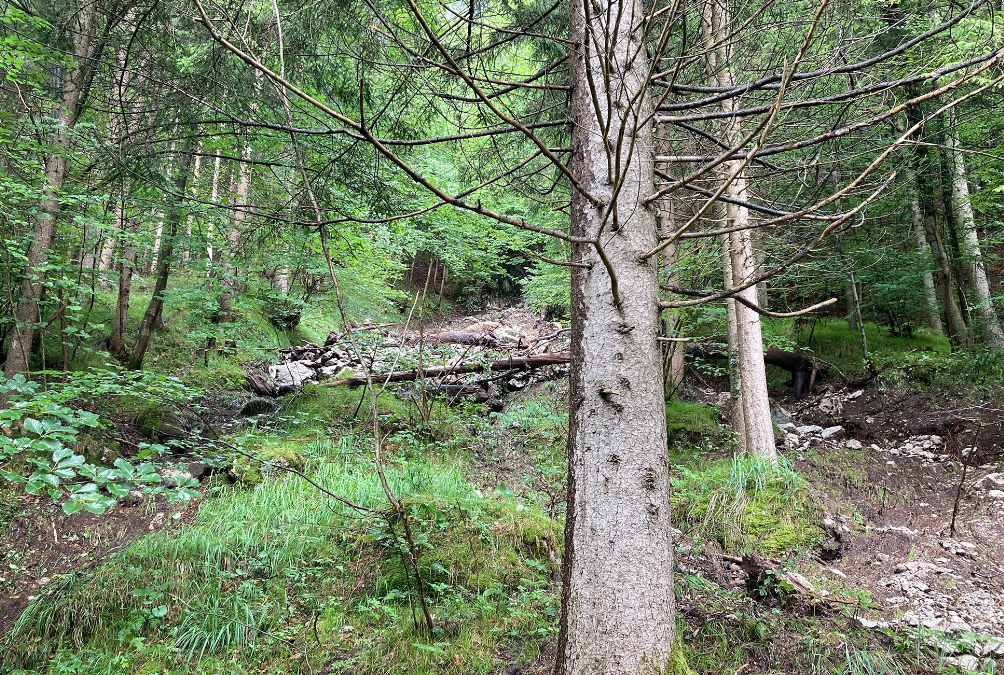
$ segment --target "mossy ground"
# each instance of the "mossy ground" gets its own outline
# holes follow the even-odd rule
[[[822,541],[824,532],[820,523],[822,515],[812,496],[807,482],[782,460],[776,466],[767,461],[742,457],[714,458],[695,461],[675,455],[676,475],[673,479],[673,522],[687,534],[712,540],[727,551],[761,553],[774,556],[787,552],[810,550]]]

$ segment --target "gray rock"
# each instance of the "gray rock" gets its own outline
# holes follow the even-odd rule
[[[846,443],[846,447],[853,450],[859,450],[863,448],[863,446],[861,442],[855,439],[849,439]]]
[[[178,487],[179,483],[188,481],[193,479],[193,475],[189,472],[170,469],[164,469],[159,472],[166,487],[173,488]]]
[[[986,494],[990,499],[999,500],[1004,500],[1004,490],[991,490]]]
[[[977,643],[976,651],[979,656],[987,656],[991,655],[1000,656],[1004,656],[1004,638],[996,637],[988,637],[985,642]]]
[[[832,426],[825,429],[820,433],[822,439],[836,440],[844,435],[844,427],[837,425],[836,426]]]
[[[976,489],[983,490],[1004,490],[1004,473],[991,473],[979,480],[975,485]]]
[[[820,411],[832,415],[839,415],[842,411],[842,403],[839,397],[835,396],[829,396],[822,399],[819,404]]]
[[[187,468],[189,473],[193,478],[201,480],[205,476],[209,475],[211,471],[210,467],[205,464],[204,462],[190,462]]]
[[[275,382],[276,391],[279,393],[286,393],[302,386],[305,382],[316,378],[316,374],[314,370],[306,365],[302,362],[293,362],[269,367],[269,376],[273,378]]]
[[[981,663],[979,658],[971,655],[961,655],[956,657],[949,657],[944,660],[946,664],[958,667],[968,671],[979,671]]]
[[[815,434],[823,431],[823,427],[816,425],[808,425],[806,426],[802,426],[796,427],[796,433],[800,436]]]

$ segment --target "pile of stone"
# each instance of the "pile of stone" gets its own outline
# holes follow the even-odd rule
[[[897,594],[887,598],[885,602],[893,608],[905,610],[897,619],[886,621],[859,618],[861,627],[883,629],[902,627],[921,629],[918,635],[931,646],[948,656],[945,662],[969,670],[980,670],[987,666],[988,659],[1004,657],[1004,638],[1000,634],[1004,628],[1004,598],[985,588],[980,588],[956,597],[932,588],[933,579],[940,577],[953,579],[952,584],[935,584],[950,588],[962,577],[947,566],[950,562],[947,558],[936,558],[934,562],[910,561],[897,564],[893,569],[893,574],[880,580],[879,584]],[[957,555],[976,555],[976,546],[970,543],[947,540],[940,543],[944,549]]]
[[[787,423],[780,428],[786,433],[784,440],[785,448],[791,451],[801,452],[813,447],[829,447],[834,448],[840,446],[845,436],[845,430],[843,426],[836,425],[825,428],[818,425],[809,425],[797,426],[793,423]],[[862,447],[858,441],[852,439],[847,442],[848,447]]]
[[[421,358],[424,367],[439,366],[453,366],[482,352],[491,351],[513,355],[533,355],[567,348],[568,332],[552,324],[543,325],[550,330],[541,336],[523,324],[525,317],[510,310],[502,318],[511,318],[513,322],[479,321],[464,325],[455,330],[427,331],[420,336],[416,330],[403,335],[371,322],[353,330],[355,345],[340,333],[332,332],[322,345],[307,342],[280,351],[280,363],[249,370],[246,379],[247,387],[257,395],[272,397],[284,395],[307,384],[353,377],[367,370],[375,375],[416,368]],[[360,361],[359,354],[366,367]]]

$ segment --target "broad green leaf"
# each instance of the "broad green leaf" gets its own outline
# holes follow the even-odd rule
[[[29,431],[38,435],[42,435],[45,429],[43,425],[40,421],[33,418],[26,418],[23,423],[24,428]]]
[[[63,511],[68,515],[72,515],[80,511],[83,507],[82,503],[74,500],[63,502],[62,507]]]

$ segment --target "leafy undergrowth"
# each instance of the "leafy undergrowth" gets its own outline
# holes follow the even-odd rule
[[[229,440],[269,460],[251,480],[225,482],[221,470],[202,488],[207,495],[194,522],[137,539],[92,573],[64,575],[32,602],[5,639],[1,670],[54,675],[343,673],[494,674],[515,663],[527,674],[550,672],[557,637],[563,520],[556,492],[568,428],[558,390],[547,384],[491,416],[476,408],[424,407],[385,394],[378,400],[388,483],[407,511],[434,629],[427,630],[400,518],[389,505],[373,463],[371,416],[359,390],[313,387],[288,400],[279,418],[265,419]],[[806,481],[788,466],[705,457],[697,446],[726,443],[708,409],[675,405],[667,411],[695,445],[674,444],[674,516],[688,536],[678,549],[680,568],[677,584],[683,656],[697,673],[735,672],[750,662],[757,672],[854,673],[909,672],[885,655],[893,646],[869,652],[847,617],[799,617],[765,607],[692,572],[689,559],[710,540],[730,550],[793,558],[808,555],[822,535]],[[280,457],[298,466],[319,485],[367,510],[354,509],[328,497],[298,477],[277,469]],[[525,458],[514,473],[496,473],[519,457]]]

